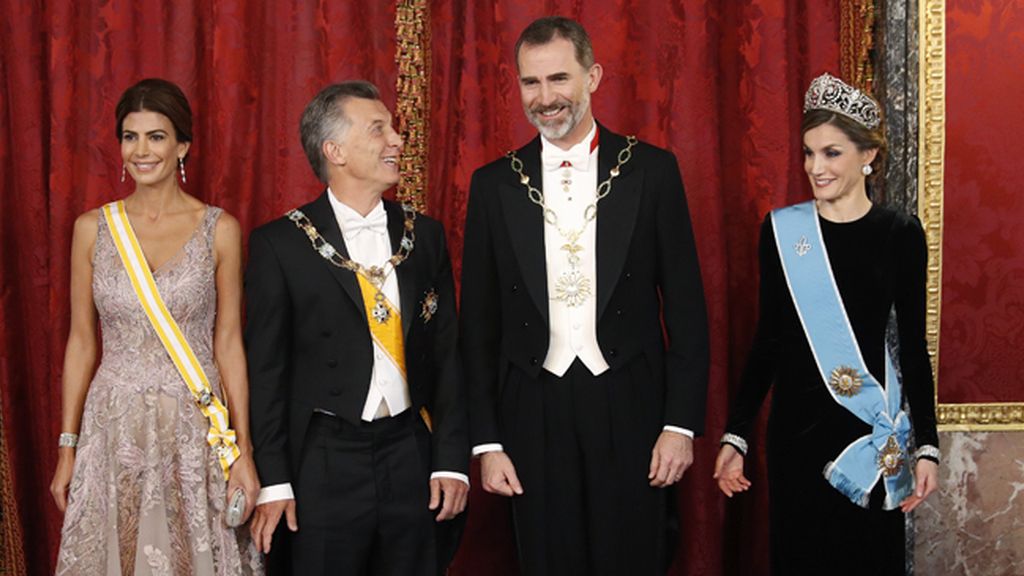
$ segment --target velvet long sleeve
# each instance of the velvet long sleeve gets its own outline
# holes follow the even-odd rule
[[[898,257],[901,264],[899,270],[901,274],[895,301],[899,339],[899,357],[905,398],[909,407],[917,446],[928,445],[938,447],[934,382],[927,346],[925,331],[926,308],[927,246],[923,230],[917,218],[907,218],[907,222],[898,230]]]

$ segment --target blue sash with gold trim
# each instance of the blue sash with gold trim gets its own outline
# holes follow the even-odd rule
[[[867,508],[872,488],[883,477],[886,494],[884,509],[893,509],[913,491],[913,482],[907,461],[907,445],[910,429],[909,417],[901,408],[901,385],[887,347],[885,353],[885,385],[881,384],[867,369],[831,269],[814,202],[812,201],[772,211],[771,215],[777,247],[786,281],[811,350],[825,385],[834,400],[872,428],[872,433],[855,440],[825,467],[824,474],[829,483],[856,504]]]

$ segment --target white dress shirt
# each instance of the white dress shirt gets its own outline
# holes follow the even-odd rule
[[[343,236],[350,259],[368,268],[372,266],[383,266],[392,255],[391,244],[387,228],[387,217],[383,202],[379,202],[365,217],[335,198],[330,192],[328,197]],[[411,406],[411,400],[405,379],[399,367],[379,343],[373,339],[374,358],[369,389],[361,417],[365,421],[373,421],[378,414],[383,414],[381,403],[385,404],[387,414],[398,415]],[[401,313],[398,283],[394,269],[390,270],[386,277],[381,291],[395,312]]]
[[[393,253],[387,226],[388,219],[383,202],[379,202],[365,217],[355,210],[338,200],[328,187],[327,195],[342,234],[350,259],[367,267],[384,265]],[[374,358],[369,389],[361,416],[363,421],[371,421],[384,415],[398,415],[411,407],[411,398],[405,378],[397,364],[377,341],[373,339]],[[279,484],[262,488],[256,504],[278,500],[295,498],[290,484]],[[394,270],[389,271],[381,291],[396,312],[401,313],[398,281]],[[458,479],[469,485],[468,476],[457,472],[439,471],[431,473],[431,478],[445,477]]]
[[[596,242],[597,220],[600,216],[600,206],[596,218],[584,227],[584,211],[597,197],[598,147],[590,148],[598,129],[596,122],[585,138],[569,150],[562,150],[541,135],[542,183],[545,203],[557,216],[557,228],[545,222],[544,235],[549,305],[549,348],[543,366],[545,370],[559,377],[563,376],[577,357],[595,377],[608,370],[609,365],[601,352],[597,338],[597,311]],[[559,232],[558,228],[565,232],[584,230],[576,243],[583,248],[578,253],[580,260],[576,268],[590,283],[591,294],[581,306],[572,307],[555,298],[559,277],[571,268],[566,251],[561,248],[569,242]],[[473,456],[504,449],[498,442],[473,446]],[[683,434],[691,438],[694,432],[680,427],[665,425],[664,430]]]

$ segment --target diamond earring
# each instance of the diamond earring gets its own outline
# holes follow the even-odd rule
[[[120,178],[120,182],[124,183],[126,180],[126,164],[122,163],[122,169]]]
[[[179,157],[178,160],[180,174],[182,183],[184,184],[187,182],[185,169],[184,165],[183,158]]]

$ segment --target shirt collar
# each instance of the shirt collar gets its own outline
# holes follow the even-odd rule
[[[590,130],[582,140],[568,150],[563,150],[541,135],[541,155],[542,163],[547,170],[557,169],[564,162],[568,161],[572,167],[582,171],[589,170],[590,161],[599,143],[597,132],[597,124],[595,121]]]
[[[387,216],[382,199],[376,205],[365,217],[354,209],[337,199],[329,186],[327,192],[329,201],[342,234],[347,239],[364,230],[375,230],[387,233]],[[383,230],[379,229],[383,224]]]

